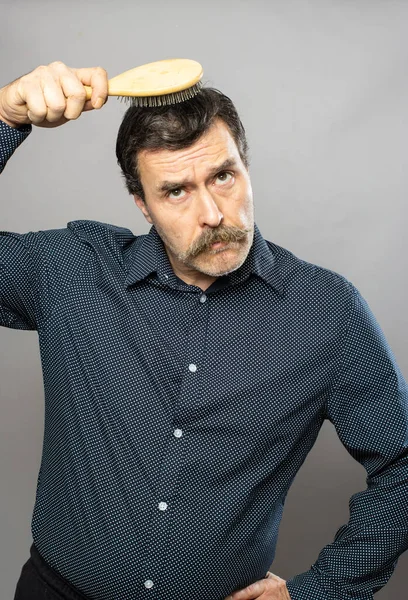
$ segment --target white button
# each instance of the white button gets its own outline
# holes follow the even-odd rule
[[[189,364],[189,365],[188,369],[189,367],[190,372],[195,373],[197,370],[197,366],[194,364]]]
[[[183,434],[182,430],[180,429],[175,429],[173,433],[176,438],[181,438]]]
[[[166,511],[168,507],[168,504],[165,502],[160,502],[158,505],[159,510],[162,511]]]
[[[207,296],[204,294],[202,294],[200,298],[200,303],[205,303],[207,299]]]
[[[144,585],[146,589],[152,589],[154,584],[152,580],[146,580],[144,583]]]
[[[168,274],[164,274],[164,276],[167,280],[169,277],[169,275]]]

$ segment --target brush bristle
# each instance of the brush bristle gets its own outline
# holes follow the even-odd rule
[[[142,107],[155,107],[166,106],[183,102],[192,99],[198,94],[202,87],[202,82],[198,82],[191,87],[181,91],[169,94],[156,96],[137,97],[123,96],[118,98],[129,106]]]

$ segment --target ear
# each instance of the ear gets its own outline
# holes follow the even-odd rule
[[[146,220],[151,224],[153,224],[151,217],[146,204],[140,196],[136,195],[134,195],[134,200],[136,204],[143,214]]]

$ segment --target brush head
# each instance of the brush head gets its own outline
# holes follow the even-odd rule
[[[196,61],[189,59],[168,59],[151,63],[134,68],[114,77],[108,81],[108,95],[123,98],[133,106],[163,106],[181,102],[192,98],[200,91],[203,72],[202,66]],[[92,88],[84,85],[87,101],[92,97]]]
[[[203,86],[201,80],[187,89],[172,93],[154,96],[124,96],[118,97],[119,100],[130,107],[154,107],[167,106],[183,102],[192,99],[199,93]]]

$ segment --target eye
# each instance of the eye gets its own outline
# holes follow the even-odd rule
[[[220,172],[216,177],[216,181],[222,185],[224,185],[230,182],[233,178],[233,174],[229,172]]]
[[[183,198],[186,192],[181,188],[177,188],[170,191],[169,190],[168,197],[174,199],[178,199]]]

